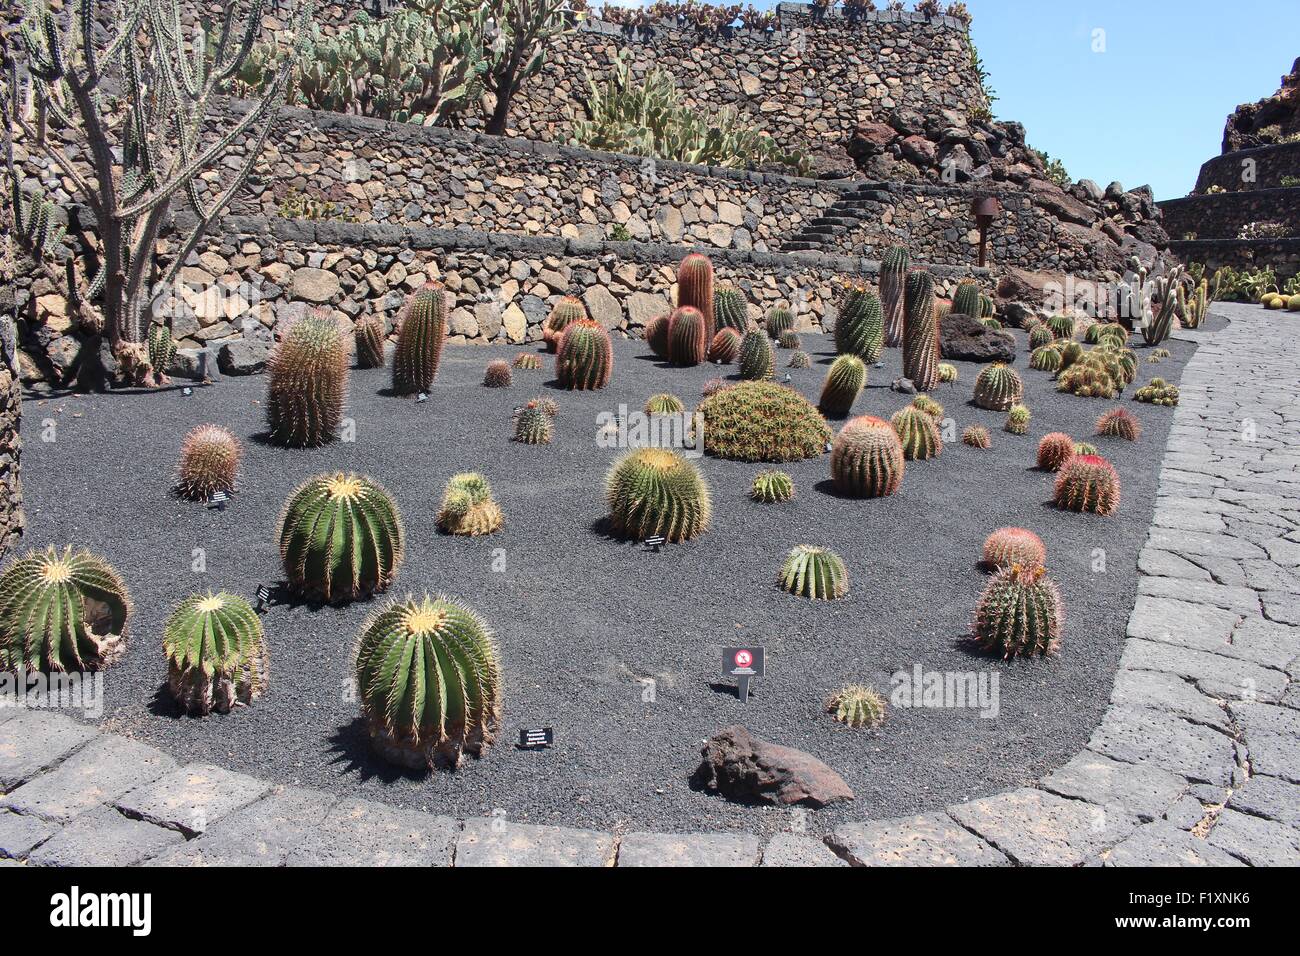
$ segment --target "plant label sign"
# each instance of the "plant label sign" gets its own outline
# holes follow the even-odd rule
[[[723,649],[723,670],[725,674],[736,678],[738,683],[738,697],[742,703],[747,703],[750,689],[750,679],[764,675],[765,667],[765,646],[746,646],[744,647],[727,647]]]
[[[553,747],[554,741],[553,728],[549,727],[541,728],[521,728],[519,738],[519,749],[534,749],[538,750]]]

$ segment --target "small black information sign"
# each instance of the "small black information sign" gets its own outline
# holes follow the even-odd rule
[[[257,600],[256,611],[263,612],[270,599],[270,589],[264,584],[258,586],[256,594]]]
[[[738,697],[742,703],[747,703],[750,689],[750,679],[764,675],[765,665],[765,646],[746,646],[742,647],[727,647],[723,649],[723,673],[738,679]]]
[[[521,728],[519,736],[519,749],[545,749],[553,746],[554,742],[553,728],[548,727],[540,728]]]

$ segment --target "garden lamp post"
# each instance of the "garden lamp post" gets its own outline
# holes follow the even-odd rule
[[[972,204],[972,211],[976,219],[979,232],[979,243],[978,266],[982,268],[986,266],[987,256],[988,227],[1001,212],[1002,208],[998,199],[991,196],[977,197]]]

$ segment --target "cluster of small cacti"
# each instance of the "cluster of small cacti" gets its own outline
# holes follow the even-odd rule
[[[838,721],[854,728],[876,728],[884,722],[886,707],[884,699],[873,689],[864,685],[847,685],[833,693],[826,701],[826,710]]]
[[[1046,471],[1057,472],[1067,460],[1075,454],[1075,440],[1067,434],[1059,432],[1054,432],[1046,435],[1041,439],[1038,447],[1036,459],[1038,467]]]
[[[1133,414],[1122,408],[1115,408],[1108,411],[1098,418],[1096,425],[1096,434],[1109,437],[1116,437],[1135,442],[1141,433],[1141,423]]]
[[[216,492],[230,493],[234,490],[242,451],[240,443],[228,429],[212,424],[204,424],[194,428],[186,435],[182,445],[176,490],[181,497],[194,501],[207,501]]]
[[[815,600],[837,600],[847,595],[849,584],[848,573],[842,560],[835,552],[828,549],[799,544],[788,553],[780,573],[779,581],[781,588],[791,594]]]
[[[993,532],[987,537],[983,545],[981,562],[987,569],[997,570],[1017,565],[1024,567],[1041,567],[1046,565],[1046,549],[1040,538],[1029,530],[1017,527],[1004,527]]]
[[[696,308],[688,305],[679,307],[670,314],[667,335],[667,360],[676,366],[689,367],[701,364],[705,360],[712,337],[709,332],[705,316]]]
[[[549,444],[553,436],[554,403],[548,399],[533,399],[517,410],[515,415],[513,440],[523,444]]]
[[[443,533],[465,536],[478,536],[493,533],[502,527],[504,518],[500,507],[493,497],[490,483],[483,475],[473,472],[463,472],[455,475],[448,481],[437,518],[437,526]]]
[[[505,360],[492,360],[486,367],[482,385],[491,388],[500,388],[509,387],[512,383],[512,376],[511,367]]]
[[[939,345],[938,335],[939,323],[934,312],[934,278],[929,272],[919,270],[908,273],[905,289],[905,307],[903,373],[906,378],[910,379],[918,391],[931,391],[938,383]]]
[[[439,282],[429,282],[408,297],[399,320],[396,347],[393,358],[392,385],[394,394],[405,396],[427,393],[436,377],[447,332],[447,296],[445,288]]]
[[[521,370],[539,370],[542,366],[542,362],[540,356],[529,352],[519,352],[515,358],[513,364],[513,368]]]
[[[936,421],[942,421],[945,413],[944,407],[940,403],[928,396],[922,394],[915,397],[912,402],[912,406],[924,412]]]
[[[742,293],[732,287],[720,286],[714,290],[714,320],[719,331],[728,328],[742,334],[748,326],[748,313],[745,299]]]
[[[780,333],[776,340],[779,347],[788,350],[800,350],[802,342],[799,334],[792,329],[786,329]]]
[[[613,365],[612,345],[608,332],[597,322],[585,319],[568,323],[560,339],[556,361],[556,376],[561,386],[571,390],[594,390],[606,387],[610,381]]]
[[[1008,411],[1004,426],[1004,430],[1011,434],[1020,435],[1026,434],[1032,415],[1030,409],[1022,404],[1015,404]]]
[[[743,336],[739,352],[739,371],[742,379],[753,381],[769,379],[773,377],[775,368],[775,355],[770,338],[763,330],[752,329]]]
[[[962,438],[963,444],[977,449],[987,449],[991,447],[991,437],[987,428],[981,425],[973,425],[963,429]]]
[[[750,497],[755,501],[763,503],[778,503],[792,500],[795,496],[795,486],[790,476],[784,472],[776,470],[770,470],[759,473],[755,478],[751,490]]]
[[[1069,316],[1055,315],[1046,320],[1045,326],[1056,339],[1067,339],[1072,338],[1075,332],[1076,324],[1075,320]]]
[[[1118,508],[1121,491],[1119,478],[1113,466],[1104,458],[1094,455],[1074,455],[1066,461],[1059,471],[1054,490],[1054,500],[1057,507],[1065,510],[1110,515]]]
[[[646,402],[643,408],[644,413],[651,416],[656,415],[680,414],[685,410],[683,402],[677,396],[667,393],[661,393],[650,397]]]
[[[223,592],[209,594],[193,595],[182,602],[167,621],[163,632],[163,646],[168,665],[168,690],[179,705],[189,713],[202,716],[214,712],[227,713],[235,706],[248,705],[264,691],[269,675],[269,657],[261,621],[251,605],[241,597]]]
[[[372,315],[358,320],[354,326],[354,339],[356,366],[361,369],[382,368],[385,362],[384,346],[385,340],[383,324],[379,317]]]
[[[1060,371],[1057,376],[1057,390],[1082,397],[1116,398],[1130,380],[1128,367],[1120,352],[1100,347],[1087,352],[1077,361]]]
[[[1052,654],[1058,650],[1064,610],[1059,590],[1040,565],[1031,567],[1015,565],[997,572],[989,582],[978,604],[974,628],[974,639],[984,651],[998,654],[1004,658]]]
[[[812,361],[808,353],[801,350],[797,350],[791,354],[788,367],[799,369],[811,367]]]
[[[705,254],[689,253],[679,264],[677,276],[677,309],[689,307],[695,309],[703,319],[703,342],[705,347],[710,343],[717,330],[714,311],[714,272],[712,264]]]
[[[390,495],[370,478],[349,473],[336,472],[311,478],[291,493],[280,519],[277,535],[282,565],[291,588],[308,599],[329,603],[340,603],[384,591],[391,583],[404,556],[404,532],[398,510]]]
[[[927,460],[938,456],[942,451],[943,446],[937,422],[931,415],[918,408],[910,406],[896,413],[891,419],[891,423],[902,444],[905,460]]]
[[[982,369],[975,382],[973,400],[978,407],[991,410],[1000,411],[1009,409],[1023,398],[1024,390],[1023,381],[1015,370],[1002,363],[995,363]]]
[[[431,768],[440,764],[457,767],[464,752],[479,757],[494,741],[500,720],[502,679],[498,650],[489,628],[470,608],[449,598],[425,596],[420,602],[410,597],[390,603],[365,622],[355,653],[355,685],[374,748],[388,760],[412,768]]]
[[[342,331],[333,318],[323,314],[310,314],[292,325],[270,359],[266,412],[270,440],[278,444],[293,447],[317,447],[334,439],[341,420],[348,380],[347,352]]]
[[[848,284],[839,306],[839,314],[835,329],[835,340],[837,353],[854,355],[866,363],[874,363],[879,360],[884,344],[883,311],[880,299],[862,284]]]
[[[705,399],[698,408],[698,414],[702,416],[705,452],[712,456],[733,460],[779,462],[802,460],[822,455],[831,436],[830,428],[814,406],[797,391],[776,383],[743,381],[732,385],[727,385]]]
[[[898,435],[891,423],[872,416],[864,415],[849,421],[837,435],[832,446],[831,465],[832,480],[837,490],[844,495],[857,498],[888,497],[897,491],[903,479],[905,468],[904,450]]]
[[[126,652],[128,622],[134,608],[123,580],[105,560],[85,550],[66,549],[61,553],[52,547],[44,551],[31,551],[19,558],[0,577],[0,673],[97,671],[116,663]]]
[[[906,280],[910,266],[910,257],[906,249],[896,246],[886,250],[882,257],[880,269],[880,295],[884,316],[884,341],[888,347],[900,347],[903,343],[905,316],[905,294]]]
[[[711,515],[711,499],[708,487],[695,465],[672,450],[664,448],[645,448],[631,452],[615,464],[607,476],[606,495],[609,512],[608,527],[618,537],[640,540],[660,535],[671,543],[693,539],[706,531]]]
[[[732,364],[739,355],[741,342],[741,333],[730,327],[724,327],[719,329],[710,345],[706,356],[708,361],[718,364]]]
[[[778,339],[783,332],[793,331],[795,323],[795,315],[791,309],[781,306],[775,306],[768,310],[765,320],[765,328],[768,335],[771,339]]]
[[[940,383],[956,383],[959,379],[959,372],[955,365],[948,363],[940,363],[938,367],[938,379]]]
[[[570,324],[587,318],[586,308],[581,300],[572,296],[566,296],[557,301],[542,326],[542,336],[549,352],[558,352],[559,343],[565,329]]]
[[[832,364],[825,379],[819,403],[819,410],[828,417],[845,418],[867,382],[867,370],[863,361],[854,354],[841,354]]]
[[[1134,399],[1141,402],[1170,407],[1178,405],[1179,399],[1179,390],[1177,386],[1167,383],[1163,378],[1155,377],[1135,392]]]

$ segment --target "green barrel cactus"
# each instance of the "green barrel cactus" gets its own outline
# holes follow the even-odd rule
[[[949,363],[941,363],[938,367],[938,378],[940,383],[956,383],[959,379],[959,373],[957,367]]]
[[[354,327],[354,343],[357,368],[363,369],[382,368],[385,363],[385,336],[381,320],[375,316],[368,316],[357,321]]]
[[[706,357],[708,361],[718,364],[730,364],[734,362],[739,354],[742,339],[741,334],[731,327],[723,327],[718,330],[710,346]]]
[[[1004,428],[1009,434],[1022,435],[1026,434],[1032,415],[1031,410],[1022,404],[1015,404],[1008,410]]]
[[[606,495],[609,512],[608,525],[613,534],[621,538],[639,540],[660,535],[670,542],[680,542],[696,538],[707,530],[711,514],[711,496],[706,482],[692,463],[675,452],[664,448],[644,448],[629,453],[616,463],[607,476]]]
[[[742,334],[748,327],[748,312],[745,298],[740,291],[731,287],[724,286],[714,289],[714,312],[715,324],[719,330],[730,329]]]
[[[800,350],[802,343],[801,338],[798,333],[792,329],[788,329],[780,333],[776,341],[780,348],[788,350]]]
[[[119,661],[126,652],[128,623],[134,607],[124,582],[107,561],[85,550],[73,551],[70,546],[61,553],[52,547],[44,551],[29,551],[0,575],[0,673],[99,671]]]
[[[1056,340],[1056,337],[1051,329],[1045,324],[1040,323],[1033,328],[1029,333],[1029,344],[1032,349],[1037,350],[1050,345]]]
[[[543,324],[542,335],[548,351],[556,353],[562,333],[572,323],[587,319],[586,307],[581,300],[572,296],[564,296],[555,303]]]
[[[1055,348],[1060,353],[1060,370],[1066,369],[1080,361],[1087,355],[1092,353],[1086,352],[1081,344],[1071,339],[1056,340]],[[1101,351],[1093,350],[1097,355],[1101,355]]]
[[[891,423],[902,444],[905,460],[927,460],[938,456],[942,452],[943,446],[937,422],[932,416],[915,407],[907,407],[896,413],[891,419]]]
[[[399,320],[396,349],[393,357],[392,384],[394,393],[400,396],[418,395],[429,391],[437,373],[447,333],[447,292],[439,282],[429,282],[408,297]]]
[[[1112,515],[1119,506],[1121,494],[1120,480],[1112,464],[1104,458],[1096,455],[1073,455],[1060,469],[1054,488],[1054,501],[1057,507],[1066,510],[1099,514],[1105,516]]]
[[[918,391],[931,391],[938,383],[939,346],[938,331],[939,326],[934,309],[934,279],[929,272],[918,270],[907,275],[905,294],[905,318],[903,352],[903,373],[915,386]]]
[[[839,314],[835,330],[835,338],[837,353],[854,355],[866,363],[873,364],[880,359],[884,344],[883,309],[880,299],[861,284],[847,284],[839,308]]]
[[[1074,455],[1098,455],[1098,450],[1095,446],[1085,442],[1076,442],[1074,446]]]
[[[842,598],[848,593],[849,577],[843,561],[835,552],[828,549],[799,544],[788,553],[780,573],[779,581],[781,588],[791,594],[815,600],[834,600]]]
[[[482,385],[491,388],[503,388],[511,386],[513,379],[511,367],[505,360],[491,360],[486,367]]]
[[[437,527],[446,534],[466,536],[478,536],[492,533],[500,529],[504,522],[502,511],[493,497],[490,483],[483,475],[473,472],[457,473],[448,481],[437,518]]]
[[[886,710],[885,700],[873,688],[854,684],[840,688],[827,699],[826,710],[839,722],[856,729],[878,727],[884,722]]]
[[[981,293],[979,297],[979,317],[982,319],[992,319],[996,314],[996,306],[994,300],[989,295]],[[999,322],[998,328],[1002,327]]]
[[[829,417],[842,418],[848,415],[854,403],[867,383],[867,368],[863,361],[854,354],[842,354],[832,364],[825,379],[818,407],[823,414]]]
[[[204,424],[194,428],[186,435],[182,445],[176,490],[180,496],[192,501],[207,501],[218,491],[228,494],[234,490],[243,449],[238,440],[228,429],[212,424]]]
[[[834,439],[831,457],[831,473],[834,485],[841,494],[856,498],[872,498],[889,496],[896,492],[904,476],[905,464],[903,448],[897,433],[890,423],[869,415],[863,415],[848,422]]]
[[[739,355],[739,371],[742,379],[756,381],[773,378],[775,367],[775,354],[769,337],[761,330],[755,329],[747,332],[742,339]]]
[[[276,532],[283,566],[290,588],[307,598],[325,603],[341,603],[384,591],[392,582],[404,555],[404,533],[399,512],[389,493],[370,478],[350,473],[337,472],[315,476],[298,487],[289,497]]]
[[[1019,374],[1013,369],[1003,363],[994,363],[982,369],[975,383],[973,400],[978,407],[996,411],[1005,411],[1020,402],[1024,394],[1024,386]]]
[[[193,595],[182,602],[167,621],[163,632],[163,648],[168,664],[168,689],[174,700],[190,714],[205,716],[213,712],[228,713],[234,707],[249,704],[263,693],[269,677],[269,659],[263,627],[257,614],[245,599],[225,592],[209,594]]]
[[[979,449],[987,449],[991,447],[991,435],[986,427],[979,425],[973,425],[963,429],[962,438],[963,445]]]
[[[805,397],[794,389],[768,381],[746,381],[724,387],[705,398],[696,411],[703,421],[704,448],[707,455],[732,460],[755,462],[786,462],[814,458],[824,453],[832,432],[825,420]]]
[[[903,344],[905,319],[905,285],[910,266],[910,256],[905,248],[896,246],[887,249],[882,258],[880,270],[880,294],[884,315],[884,341],[888,347],[898,347]]]
[[[363,624],[355,655],[356,687],[373,746],[383,758],[409,768],[459,767],[464,753],[480,758],[493,743],[499,730],[503,682],[498,649],[488,626],[470,608],[450,598],[425,596],[419,601],[411,597],[389,603]]]
[[[703,318],[704,331],[703,340],[706,345],[711,341],[717,330],[714,312],[714,272],[712,264],[706,255],[698,253],[691,253],[684,257],[679,266],[677,276],[677,308],[690,307],[698,311]]]
[[[1130,441],[1136,441],[1141,435],[1141,423],[1133,414],[1122,408],[1115,408],[1105,413],[1099,417],[1096,423],[1096,435],[1121,438]]]
[[[1057,315],[1049,318],[1045,324],[1055,339],[1071,339],[1074,335],[1076,327],[1076,321],[1069,316]]]
[[[1004,658],[1053,654],[1058,650],[1064,610],[1059,590],[1041,567],[1025,567],[1015,565],[997,572],[989,582],[979,602],[975,616],[974,639],[984,651],[998,654]]]
[[[1062,355],[1060,350],[1049,343],[1034,349],[1031,353],[1029,363],[1030,368],[1038,371],[1055,372],[1061,369]]]
[[[1055,472],[1059,470],[1069,458],[1075,454],[1075,441],[1070,435],[1060,432],[1054,432],[1043,436],[1037,449],[1036,462],[1038,467],[1044,471]]]
[[[150,365],[158,376],[165,376],[177,354],[177,345],[172,336],[171,330],[166,326],[158,323],[150,324],[147,339],[147,346]]]
[[[529,352],[520,352],[516,356],[513,362],[513,368],[520,370],[526,370],[531,371],[540,370],[542,366],[541,358],[537,355]]]
[[[316,447],[334,440],[341,420],[348,382],[347,351],[342,331],[332,317],[319,313],[306,316],[291,326],[270,359],[266,412],[270,439],[273,443],[290,447]]]
[[[1001,569],[1017,565],[1026,568],[1044,567],[1046,563],[1046,550],[1040,538],[1031,531],[1017,527],[1004,527],[993,532],[986,538],[982,551],[981,563],[988,569]]]
[[[928,415],[937,422],[941,422],[945,414],[945,409],[940,403],[926,395],[922,394],[916,396],[911,403],[913,407],[920,410]]]
[[[514,441],[525,444],[550,444],[553,433],[553,416],[549,414],[540,400],[531,400],[516,412],[514,423]]]
[[[768,310],[765,321],[766,334],[775,341],[784,331],[793,331],[795,323],[795,315],[791,309],[781,306],[775,306]]]
[[[682,414],[685,410],[684,404],[677,396],[667,393],[661,393],[650,397],[646,402],[643,409],[644,413],[651,416],[659,415]]]
[[[790,368],[802,369],[811,367],[812,363],[811,358],[807,352],[800,350],[796,350],[791,354],[788,366]]]
[[[784,472],[777,470],[770,470],[759,473],[755,478],[751,489],[750,496],[754,501],[762,503],[779,503],[791,500],[795,497],[795,486],[790,476]]]
[[[982,316],[980,285],[975,280],[964,280],[959,283],[956,291],[953,296],[952,313],[978,318]]]
[[[598,322],[583,319],[569,324],[562,335],[556,361],[557,378],[562,387],[572,390],[593,390],[605,388],[610,381],[613,365],[612,344],[608,333]]]
[[[676,366],[689,367],[699,365],[705,360],[708,346],[712,337],[708,335],[708,331],[705,317],[699,310],[691,306],[681,306],[670,315],[668,330],[668,361]]]

